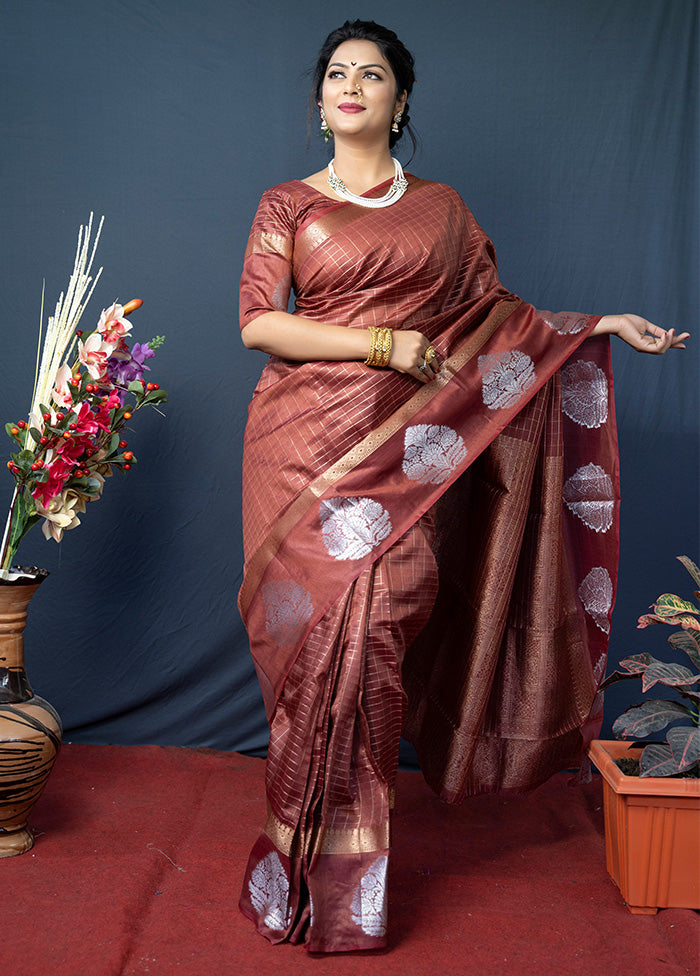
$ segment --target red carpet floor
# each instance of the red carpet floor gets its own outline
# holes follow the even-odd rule
[[[655,916],[630,916],[605,870],[600,781],[581,789],[568,786],[564,774],[522,799],[476,798],[455,809],[440,804],[417,773],[403,772],[399,778],[390,902],[390,948],[384,952],[310,957],[301,946],[270,946],[237,911],[239,885],[249,849],[264,818],[263,761],[228,753],[172,748],[69,745],[63,749],[49,783],[30,820],[37,838],[32,852],[0,861],[3,891],[1,976],[170,976],[262,976],[299,973],[410,976],[416,974],[499,976],[666,976],[697,975],[700,917],[693,911],[668,909]]]

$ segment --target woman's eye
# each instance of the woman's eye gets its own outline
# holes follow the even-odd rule
[[[367,71],[363,76],[365,78],[369,78],[374,79],[381,80],[381,76],[375,72],[371,71]]]
[[[331,79],[335,79],[344,77],[343,73],[340,71],[335,70],[330,72],[329,71],[328,78]]]

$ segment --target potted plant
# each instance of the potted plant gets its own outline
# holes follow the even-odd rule
[[[43,347],[40,338],[33,395],[27,419],[8,422],[5,427],[14,447],[6,466],[15,482],[6,525],[0,540],[0,837],[0,858],[22,853],[33,845],[26,818],[43,789],[60,747],[62,733],[60,719],[49,703],[34,695],[25,674],[23,637],[29,602],[48,572],[39,568],[12,565],[25,533],[43,519],[43,535],[60,543],[64,531],[80,524],[78,514],[100,497],[107,477],[115,470],[128,471],[137,460],[125,439],[133,413],[145,406],[155,407],[166,399],[166,393],[144,378],[145,360],[151,358],[163,337],[129,346],[131,326],[126,317],[143,303],[138,300],[104,309],[93,332],[86,333],[76,327],[102,270],[92,279],[90,271],[102,223],[91,246],[92,214],[88,226],[80,228],[75,264],[69,283],[47,324]]]
[[[607,869],[632,913],[652,914],[662,907],[700,908],[700,733],[698,722],[700,707],[700,607],[673,594],[663,594],[638,622],[639,629],[661,623],[681,627],[667,639],[673,649],[685,655],[682,663],[660,660],[647,653],[633,655],[621,661],[618,669],[601,684],[602,690],[619,681],[641,679],[643,693],[663,685],[673,693],[671,699],[650,698],[625,710],[614,722],[613,731],[618,737],[635,739],[631,746],[623,742],[594,740],[588,753],[604,778],[604,797]],[[678,556],[696,583],[695,599],[700,601],[700,568],[686,556]],[[666,729],[664,741],[638,741]]]

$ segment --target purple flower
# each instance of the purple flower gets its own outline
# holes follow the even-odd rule
[[[150,367],[145,364],[145,360],[155,357],[155,353],[147,343],[135,343],[130,352],[124,343],[124,348],[118,348],[107,361],[107,368],[110,380],[115,387],[126,388],[130,382],[142,379],[144,371],[150,371]],[[122,402],[124,402],[124,395],[122,391],[120,394]]]

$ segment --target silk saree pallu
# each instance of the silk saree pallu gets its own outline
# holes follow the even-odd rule
[[[579,765],[582,749],[601,724],[601,703],[595,691],[604,671],[617,561],[618,467],[608,341],[590,335],[597,317],[537,311],[499,285],[492,245],[454,190],[410,177],[407,193],[390,208],[375,210],[329,200],[297,180],[266,192],[253,225],[241,285],[241,325],[267,310],[285,310],[293,286],[296,313],[318,321],[359,328],[377,325],[420,330],[433,342],[442,362],[439,377],[421,387],[410,377],[355,362],[288,362],[271,357],[251,401],[244,451],[244,580],[239,599],[271,727],[266,779],[268,822],[251,853],[240,906],[271,941],[304,941],[313,952],[385,945],[389,824],[400,730],[415,744],[426,780],[449,802],[484,791],[530,789],[561,768]]]

